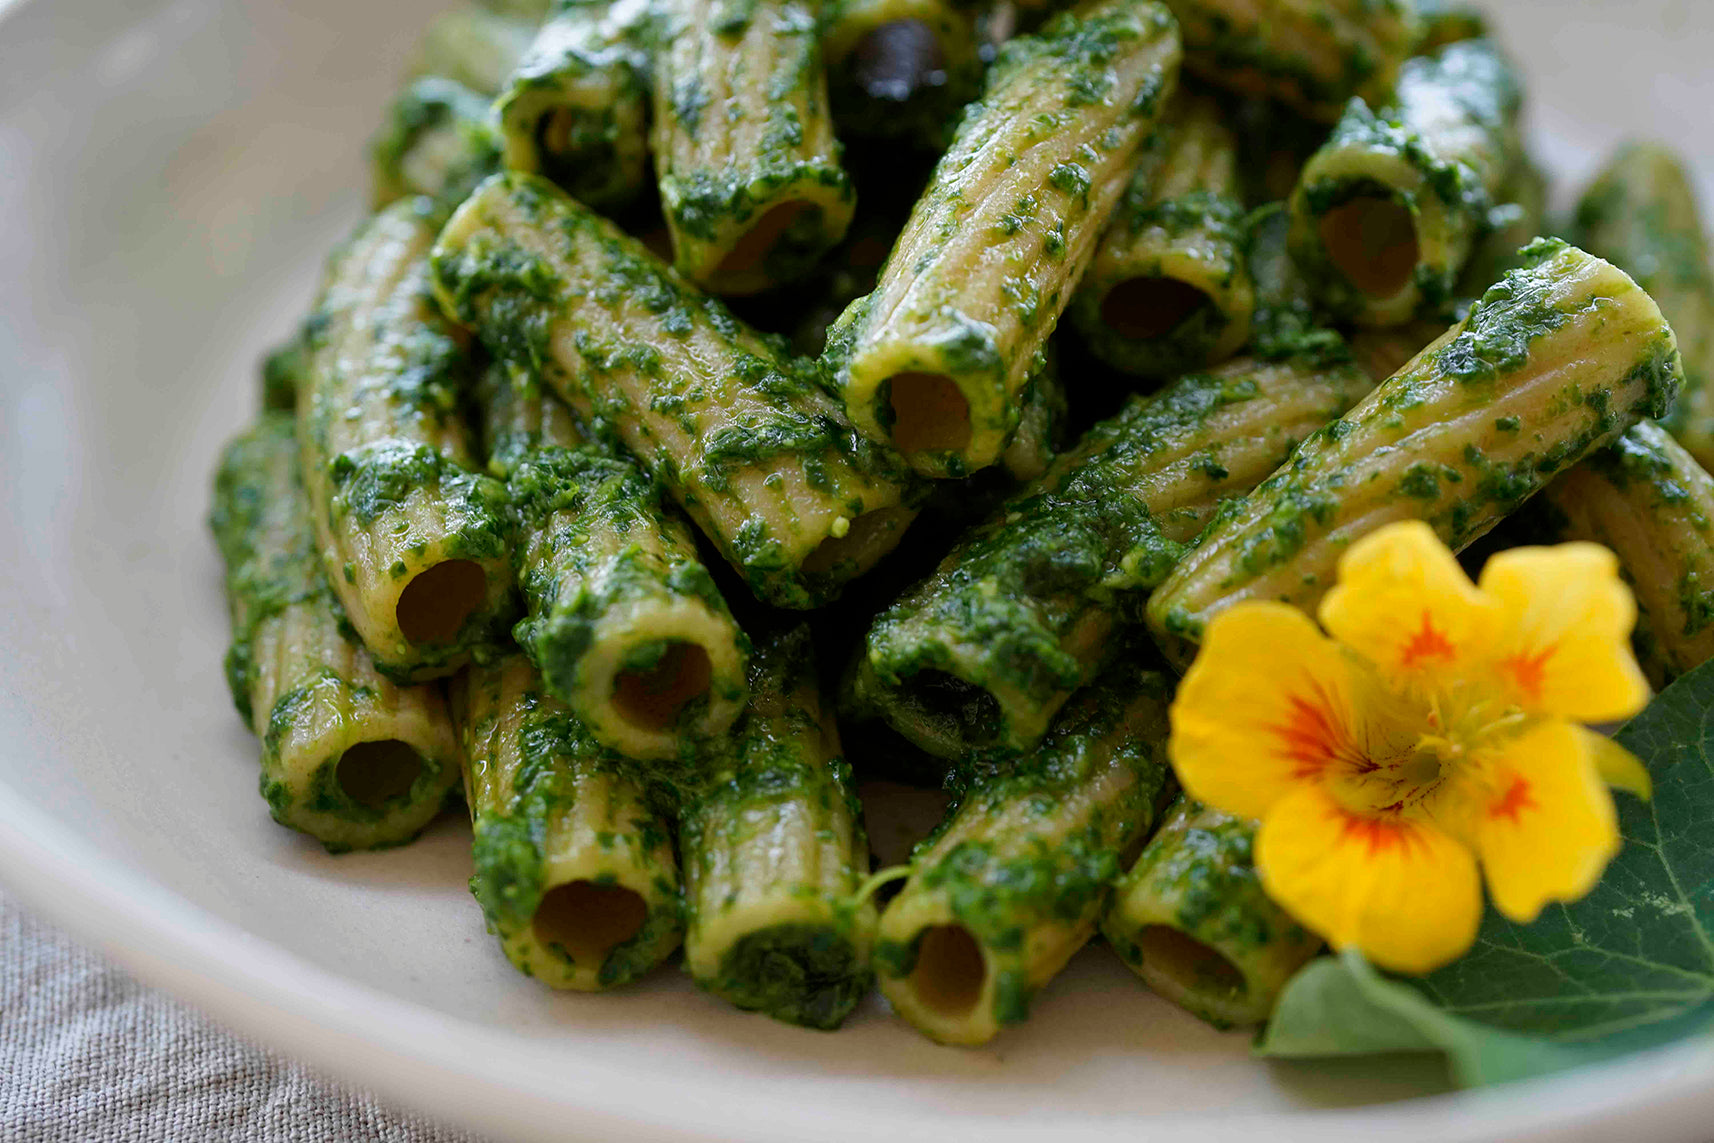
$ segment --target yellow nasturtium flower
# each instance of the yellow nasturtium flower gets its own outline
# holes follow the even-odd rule
[[[1339,564],[1339,581],[1320,607],[1321,627],[1284,603],[1241,602],[1214,618],[1172,708],[1171,759],[1189,795],[1228,812],[1260,820],[1255,863],[1268,894],[1336,948],[1357,948],[1382,968],[1423,974],[1464,954],[1473,943],[1483,908],[1482,879],[1501,914],[1522,924],[1534,920],[1546,903],[1576,900],[1592,889],[1621,844],[1609,784],[1647,795],[1648,775],[1634,757],[1581,724],[1627,718],[1645,705],[1650,691],[1629,646],[1636,606],[1611,553],[1591,543],[1516,549],[1494,556],[1474,585],[1429,526],[1408,522],[1388,525],[1353,545]]]

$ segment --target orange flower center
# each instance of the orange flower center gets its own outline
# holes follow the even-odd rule
[[[1485,688],[1454,686],[1441,688],[1427,698],[1377,690],[1357,729],[1345,726],[1319,695],[1295,701],[1292,726],[1280,728],[1302,777],[1323,776],[1338,801],[1353,815],[1382,820],[1445,818],[1456,812],[1447,798],[1454,793],[1480,795],[1485,804],[1504,803],[1502,783],[1511,779],[1491,773],[1487,761],[1499,746],[1529,725],[1524,713],[1493,698]],[[1516,801],[1508,813],[1528,809],[1528,801]],[[1527,789],[1517,796],[1527,799]]]

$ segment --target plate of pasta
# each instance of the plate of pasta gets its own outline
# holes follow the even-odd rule
[[[27,903],[250,1036],[446,1119],[515,1139],[1155,1138],[1696,1139],[1714,1110],[1714,752],[1714,263],[1714,127],[1682,114],[1714,97],[1704,57],[1714,18],[1688,3],[1236,0],[489,0],[464,4],[0,3],[0,446],[0,879]]]

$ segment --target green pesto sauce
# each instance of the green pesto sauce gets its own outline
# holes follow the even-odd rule
[[[1221,5],[1205,0],[1196,3],[1175,5],[1183,25],[1187,53],[1204,60],[1204,70],[1214,73],[1254,73],[1290,87],[1303,102],[1332,107],[1342,105],[1392,61],[1376,57],[1360,44],[1348,43],[1331,69],[1312,61],[1305,53],[1282,50],[1268,16],[1248,28],[1237,27],[1220,11]],[[1400,26],[1399,40],[1408,40],[1413,29],[1412,6],[1400,0],[1369,0],[1362,16],[1348,17],[1378,25],[1383,21]],[[1317,20],[1334,30],[1339,18],[1328,10],[1317,14]]]
[[[835,1030],[872,988],[872,974],[848,934],[823,925],[783,924],[745,935],[732,946],[721,963],[718,978],[697,982],[704,988],[745,1011],[759,1011],[784,1022],[821,1030]]]
[[[818,843],[830,840],[838,816],[851,823],[847,893],[855,890],[868,860],[854,778],[844,757],[805,756],[803,743],[821,741],[821,722],[792,695],[800,686],[813,685],[814,661],[807,628],[799,627],[764,640],[750,667],[751,707],[725,740],[709,744],[699,755],[647,766],[653,796],[674,805],[680,819],[679,847],[685,865],[717,888],[747,863],[745,847],[772,843],[755,835],[788,814],[794,829],[814,829]],[[868,991],[872,979],[856,945],[857,901],[850,896],[834,896],[828,923],[783,925],[747,935],[728,950],[715,977],[697,984],[745,1009],[760,1010],[777,1019],[821,1029],[835,1028]],[[744,891],[820,895],[830,891],[819,884],[782,883],[768,887],[745,883]],[[706,906],[721,908],[718,898]]]
[[[644,133],[645,110],[660,16],[659,6],[596,0],[560,3],[545,22],[493,107],[506,136],[532,138],[544,174],[584,201],[603,208],[622,206],[639,190],[646,144]],[[547,146],[550,112],[559,116],[566,130],[557,145]]]
[[[455,249],[438,248],[432,265],[460,321],[475,328],[489,351],[538,385],[555,376],[558,390],[583,393],[590,407],[589,430],[599,439],[623,450],[618,423],[636,414],[609,378],[625,371],[650,379],[649,413],[673,415],[698,444],[692,456],[674,456],[660,448],[642,448],[634,454],[651,476],[685,502],[702,490],[724,493],[734,472],[794,457],[810,483],[837,497],[844,494],[831,473],[848,470],[908,486],[907,504],[927,493],[897,454],[854,431],[838,414],[822,362],[789,356],[782,339],[761,338],[746,329],[719,300],[696,292],[629,238],[540,179],[508,173],[490,181],[479,194],[509,194],[537,228],[557,236],[578,273],[575,282],[561,282],[550,266],[512,241],[480,239]],[[780,598],[780,574],[792,572],[767,522],[756,517],[727,540],[728,554],[763,597]],[[762,406],[740,424],[705,428],[713,381],[763,398]],[[563,362],[549,348],[554,330],[588,305],[608,310],[610,337],[584,326],[571,339],[577,359]],[[683,344],[694,330],[719,339],[726,347],[716,368],[728,370],[723,378],[705,376],[710,362],[690,358]],[[649,316],[641,322],[620,310],[640,305]]]
[[[1196,190],[1171,199],[1157,200],[1152,193],[1154,168],[1148,163],[1138,168],[1103,242],[1114,242],[1120,233],[1161,248],[1189,244],[1205,264],[1220,268],[1211,275],[1213,283],[1226,288],[1246,270],[1243,207],[1235,197],[1210,190]],[[1128,337],[1111,328],[1100,313],[1105,294],[1087,287],[1075,294],[1070,313],[1085,341],[1105,361],[1129,372],[1151,376],[1171,376],[1207,363],[1211,349],[1231,323],[1225,310],[1212,302],[1199,306],[1165,334],[1140,339]],[[1136,265],[1137,277],[1159,272],[1159,266]]]
[[[268,411],[292,411],[296,408],[299,391],[305,386],[309,361],[309,351],[301,332],[268,353],[264,359],[261,370],[262,388],[262,408]]]
[[[1416,50],[1418,54],[1428,54],[1455,42],[1485,38],[1491,34],[1486,13],[1479,7],[1456,0],[1418,0],[1418,11],[1422,24],[1422,33]]]
[[[718,615],[730,613],[683,525],[669,515],[656,488],[632,462],[595,447],[572,449],[546,445],[529,452],[513,466],[507,485],[520,539],[519,581],[528,614],[514,627],[514,636],[542,673],[550,691],[565,701],[578,691],[582,660],[592,647],[599,622],[634,601],[690,597],[700,600]],[[690,725],[702,716],[710,697],[703,696],[679,710],[679,725]],[[664,654],[669,644],[657,641],[632,650],[632,655]],[[654,662],[626,660],[625,669],[648,669]],[[653,539],[647,549],[637,546],[642,539]]]
[[[1304,946],[1311,938],[1267,897],[1254,866],[1254,824],[1238,818],[1210,812],[1188,801],[1179,813],[1190,813],[1195,824],[1175,829],[1176,817],[1148,847],[1134,870],[1119,884],[1118,893],[1139,892],[1174,903],[1173,927],[1219,952],[1237,966],[1274,948],[1293,949]],[[1140,966],[1144,957],[1132,934],[1110,921],[1103,930],[1113,948],[1129,965]],[[1208,1012],[1197,1013],[1212,1020]]]
[[[1173,686],[1165,675],[1138,667],[1151,658],[1139,647],[1136,655],[1122,658],[1068,708],[1041,743],[1027,753],[995,749],[966,757],[947,777],[956,801],[938,831],[919,845],[912,863],[915,890],[945,893],[953,916],[998,963],[993,1017],[1002,1025],[1024,1021],[1036,990],[1028,980],[1027,943],[1032,933],[1051,923],[1072,927],[1091,922],[1122,869],[1123,850],[1147,832],[1170,784],[1161,718]],[[1057,816],[1061,806],[1116,761],[1136,777],[1117,800],[1096,806],[1089,816],[1067,830]],[[1003,815],[1008,827],[1004,838],[966,837],[928,864],[929,857],[947,828],[969,831],[971,822]],[[914,969],[919,942],[880,941],[875,949],[876,964],[891,975],[906,976]],[[1042,828],[1038,834],[1015,811],[1026,806]],[[1154,711],[1155,717],[1136,718],[1139,710]]]
[[[338,767],[344,752],[334,753],[320,762],[305,787],[298,789],[280,777],[279,751],[283,741],[295,726],[303,725],[306,709],[330,701],[328,692],[360,703],[370,696],[327,669],[277,697],[262,739],[263,752],[259,788],[274,820],[290,828],[301,829],[305,817],[337,820],[360,826],[379,825],[405,807],[418,803],[444,789],[441,760],[416,752],[420,769],[409,790],[378,805],[360,803],[350,797],[338,779]],[[329,853],[348,852],[357,846],[324,837],[318,838]],[[372,841],[362,842],[361,849],[387,848],[411,841],[414,834],[378,844]]]
[[[1272,203],[1257,209],[1243,223],[1249,271],[1254,284],[1255,296],[1249,352],[1260,359],[1274,361],[1294,359],[1328,367],[1351,360],[1351,352],[1343,336],[1332,325],[1332,319],[1315,304],[1309,284],[1288,252],[1290,216],[1283,203]]]
[[[820,96],[822,79],[815,18],[806,5],[790,3],[770,9],[764,28],[769,50],[765,75],[732,77],[735,87],[762,97],[728,100],[718,121],[707,117],[711,97],[698,69],[661,80],[670,89],[659,105],[715,165],[682,165],[662,154],[660,180],[661,204],[677,236],[715,244],[734,224],[745,225],[777,200],[785,187],[819,188],[817,199],[849,204],[856,197],[850,178],[840,164],[836,146],[831,154],[806,154],[806,120],[817,123],[829,113]],[[830,245],[825,206],[817,204],[803,208],[767,252],[761,269],[774,281],[790,280],[813,268]],[[750,53],[736,42],[752,30],[758,6],[756,0],[723,0],[710,17],[709,30],[727,42],[726,51],[695,61],[694,68],[729,67],[734,53],[747,60]],[[737,117],[762,115],[761,129],[753,149],[731,152],[727,136]],[[696,37],[697,30],[673,26],[673,37]],[[716,134],[701,140],[705,127]]]
[[[976,687],[1005,687],[1042,700],[1085,683],[1101,666],[1102,656],[1087,664],[1061,648],[1067,632],[1097,611],[1126,621],[1183,555],[1185,546],[1168,539],[1142,499],[1125,491],[1154,470],[1153,457],[1199,431],[1217,411],[1259,396],[1255,381],[1192,373],[1147,398],[1136,398],[1118,415],[1092,428],[1073,454],[1056,464],[1056,473],[1010,501],[990,520],[972,530],[930,579],[918,586],[874,620],[867,643],[868,659],[881,685],[894,689],[926,671],[952,671],[954,649],[982,648],[980,659],[960,661],[956,677]],[[994,711],[978,704],[950,711],[966,740],[980,741],[993,731]],[[1217,464],[1204,474],[1219,480]]]
[[[1714,538],[1714,522],[1699,504],[1694,485],[1706,485],[1706,475],[1687,468],[1665,445],[1665,432],[1657,426],[1644,423],[1631,428],[1607,448],[1591,455],[1585,463],[1618,489],[1633,494],[1636,508],[1650,512],[1664,539],[1674,538],[1700,558],[1683,561],[1687,565],[1677,581],[1678,605],[1684,617],[1678,634],[1689,638],[1714,623],[1714,583],[1707,582],[1701,565],[1708,563],[1709,541]],[[1643,638],[1646,624],[1639,623],[1638,638]],[[1650,617],[1656,622],[1665,617]]]
[[[1171,31],[1174,21],[1164,7],[1152,5],[1116,6],[1111,10],[1081,17],[1068,11],[1052,18],[1035,34],[1014,37],[1002,45],[988,78],[986,96],[990,97],[1018,71],[1045,67],[1045,73],[1065,84],[1067,107],[1076,108],[1104,103],[1118,83],[1112,64],[1131,45],[1156,38]],[[1160,100],[1171,90],[1172,78],[1161,74],[1146,82],[1131,106],[1134,115],[1153,115]],[[973,120],[975,105],[966,114],[966,126]]]
[[[882,140],[937,155],[945,150],[965,105],[980,94],[991,46],[968,43],[969,38],[978,38],[970,12],[948,10],[944,23],[950,42],[942,42],[932,67],[926,59],[923,67],[907,80],[885,70],[878,77],[865,67],[860,52],[852,51],[841,61],[829,61],[829,101],[840,139]],[[838,35],[845,5],[839,0],[826,4],[824,42]],[[855,19],[868,28],[870,17],[859,2]]]
[[[333,511],[366,528],[400,508],[415,491],[426,489],[443,504],[452,525],[447,558],[493,559],[505,554],[510,537],[503,486],[492,477],[466,470],[435,448],[396,441],[386,441],[334,457],[328,466],[334,492]]]
[[[1436,55],[1409,60],[1400,74],[1396,102],[1377,111],[1361,100],[1351,102],[1322,150],[1387,153],[1408,163],[1422,178],[1422,192],[1403,191],[1361,178],[1310,178],[1299,190],[1310,217],[1317,219],[1356,197],[1383,197],[1395,202],[1416,218],[1420,213],[1419,192],[1438,198],[1452,220],[1448,227],[1470,236],[1461,246],[1464,256],[1495,223],[1495,195],[1513,157],[1513,135],[1522,100],[1517,77],[1501,54],[1485,40],[1454,43]],[[1448,312],[1455,301],[1464,258],[1443,265],[1421,259],[1412,278],[1423,296],[1418,310],[1427,316]],[[1359,308],[1364,299],[1325,258],[1316,236],[1312,247],[1297,251],[1298,258],[1315,276],[1325,298],[1342,308]],[[1421,126],[1439,116],[1448,102],[1459,112],[1463,125],[1483,136],[1480,146],[1453,153],[1442,138],[1425,135]]]
[[[250,692],[254,680],[251,644],[260,624],[295,604],[313,601],[338,610],[321,571],[318,548],[301,490],[294,417],[286,412],[266,412],[254,426],[228,444],[217,469],[209,524],[225,564],[225,582],[232,622],[232,642],[224,660],[224,672],[234,702],[247,724],[253,723]]]
[[[1435,355],[1439,371],[1465,382],[1490,381],[1513,372],[1527,362],[1532,344],[1539,337],[1566,324],[1571,318],[1551,304],[1556,277],[1540,267],[1566,248],[1564,242],[1543,238],[1526,249],[1530,262],[1523,271],[1509,274],[1491,287],[1469,312],[1463,331]]]
[[[967,105],[951,146],[941,157],[906,229],[907,242],[895,248],[883,277],[907,269],[896,262],[903,257],[915,258],[908,272],[922,276],[936,266],[949,246],[968,234],[967,174],[996,133],[1026,123],[1031,144],[1065,134],[1076,136],[1089,105],[1106,102],[1119,82],[1118,61],[1138,48],[1167,42],[1175,34],[1170,14],[1159,5],[1147,4],[1098,11],[1080,18],[1067,12],[1053,18],[1039,32],[1007,40],[988,76],[983,97]],[[1127,138],[1127,130],[1118,125],[1081,145],[1060,144],[1068,152],[1039,186],[1027,188],[993,230],[993,246],[1022,235],[1027,243],[1016,255],[1025,271],[1004,285],[1004,300],[1031,336],[1015,339],[1025,354],[1040,346],[1044,315],[1059,313],[1063,296],[1057,290],[1045,298],[1030,279],[1041,276],[1038,259],[1063,260],[1069,248],[1068,229],[1086,223],[1093,169]],[[935,308],[933,334],[913,334],[929,353],[939,356],[941,370],[961,378],[1001,383],[1018,367],[1020,350],[1002,343],[991,312],[968,312],[951,295]],[[829,331],[824,358],[835,375],[844,374],[869,322],[885,317],[873,308],[874,293],[853,303]],[[1152,119],[1176,82],[1175,67],[1148,68],[1125,112],[1133,119]],[[1001,401],[971,411],[980,419],[973,427],[1008,434],[1016,428],[1017,402]],[[886,428],[892,424],[890,392],[883,386],[875,393],[873,415]],[[955,457],[932,456],[954,478],[968,474]]]
[[[1624,250],[1611,243],[1589,242],[1591,251],[1608,257],[1595,247],[1601,247],[1647,291],[1663,286],[1685,289],[1708,289],[1709,271],[1704,253],[1706,248],[1697,232],[1673,228],[1666,204],[1658,201],[1632,202],[1626,188],[1615,182],[1596,187],[1579,202],[1575,224],[1580,234],[1600,238],[1602,226],[1621,217],[1628,226],[1635,227],[1633,246]]]
[[[405,521],[404,505],[416,495],[435,500],[444,515],[444,559],[503,560],[512,540],[505,488],[494,478],[464,469],[455,457],[426,442],[459,439],[471,382],[471,357],[452,327],[439,313],[429,292],[427,259],[411,264],[386,298],[360,296],[348,263],[361,254],[348,249],[335,257],[333,285],[324,292],[321,308],[305,323],[304,340],[312,355],[308,389],[300,399],[300,438],[313,454],[325,457],[326,501],[313,506],[335,533],[345,524],[381,535]],[[427,660],[416,659],[402,672],[395,663],[376,662],[383,672],[404,681],[423,668],[465,653],[490,654],[509,620],[509,598],[471,618],[454,642],[434,647]],[[432,223],[437,213],[429,199],[418,197],[395,204],[367,226],[384,228],[401,215]],[[351,321],[367,323],[354,361],[337,352],[331,339],[348,335]],[[356,442],[334,453],[335,427],[357,425]],[[358,249],[374,229],[360,232]]]
[[[449,212],[483,180],[500,168],[500,141],[490,121],[488,99],[451,80],[432,76],[414,81],[390,106],[380,132],[371,143],[370,153],[378,188],[387,188],[389,198],[413,194],[429,195],[442,211]]]
[[[1309,436],[1280,471],[1262,483],[1244,504],[1218,516],[1204,535],[1233,546],[1232,575],[1218,587],[1221,593],[1281,569],[1365,496],[1398,494],[1423,501],[1420,511],[1457,551],[1498,518],[1512,511],[1555,475],[1583,457],[1597,441],[1639,417],[1658,417],[1675,395],[1683,374],[1670,337],[1664,330],[1648,344],[1627,376],[1581,390],[1571,388],[1554,395],[1549,415],[1587,414],[1553,429],[1542,448],[1506,457],[1495,457],[1469,442],[1458,458],[1411,462],[1391,484],[1351,488],[1347,467],[1331,468],[1324,456],[1353,434],[1381,432],[1390,440],[1404,425],[1438,416],[1432,405],[1444,378],[1486,389],[1528,363],[1534,343],[1570,320],[1549,304],[1565,243],[1540,238],[1523,251],[1527,265],[1509,273],[1472,306],[1464,330],[1414,371],[1402,373],[1383,384],[1370,402]],[[1196,639],[1202,621],[1181,604],[1182,596],[1156,600],[1155,617],[1169,633]],[[1613,406],[1613,390],[1640,388],[1641,396],[1626,409]],[[1240,517],[1248,520],[1235,534],[1221,526]],[[1300,585],[1281,583],[1282,591],[1315,584],[1309,577]]]
[[[1058,488],[1010,500],[995,519],[973,530],[936,574],[878,617],[869,634],[868,655],[882,685],[897,688],[924,671],[952,671],[954,647],[981,647],[978,663],[962,662],[957,677],[975,686],[1014,689],[1042,699],[1084,684],[1100,663],[1086,664],[1061,647],[1067,632],[1091,610],[1119,612],[1126,596],[1140,595],[1165,578],[1183,549],[1163,536],[1144,502],[1105,485],[1101,466],[1093,464]],[[967,712],[965,730],[978,739],[1000,728],[980,725],[991,713],[979,706]]]
[[[630,763],[598,743],[579,720],[556,705],[545,705],[541,695],[525,695],[530,711],[519,731],[520,767],[513,779],[511,800],[506,806],[481,811],[476,818],[471,887],[491,930],[505,939],[527,930],[544,895],[542,846],[551,823],[567,814],[576,795],[577,775],[594,771],[626,776]],[[659,948],[667,935],[682,926],[678,897],[668,894],[664,903],[654,902],[640,931],[610,951],[598,973],[602,987],[617,986],[641,975],[659,962]],[[624,823],[637,831],[633,836],[639,851],[650,853],[668,842],[660,819],[646,818]]]

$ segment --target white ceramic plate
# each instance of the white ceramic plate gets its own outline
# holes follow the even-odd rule
[[[467,891],[467,831],[447,821],[409,850],[335,859],[270,823],[256,791],[255,748],[230,708],[218,664],[227,638],[215,555],[202,525],[213,456],[254,407],[253,362],[305,308],[322,255],[360,216],[363,146],[433,0],[133,0],[0,3],[0,872],[9,890],[136,970],[258,1039],[429,1112],[516,1139],[683,1140],[1151,1139],[1192,1132],[1199,1140],[1705,1139],[1714,1116],[1714,1045],[1689,1045],[1545,1083],[1463,1096],[1439,1095],[1435,1069],[1413,1060],[1274,1065],[1249,1058],[1245,1037],[1217,1034],[1147,994],[1103,950],[1087,950],[1041,999],[1033,1022],[983,1052],[935,1048],[870,1004],[838,1035],[804,1032],[726,1010],[670,971],[621,996],[555,997],[512,972],[488,937]],[[1583,177],[1623,132],[1653,130],[1714,161],[1713,12],[1695,0],[1502,3],[1501,22],[1529,69],[1541,150],[1568,183]]]

